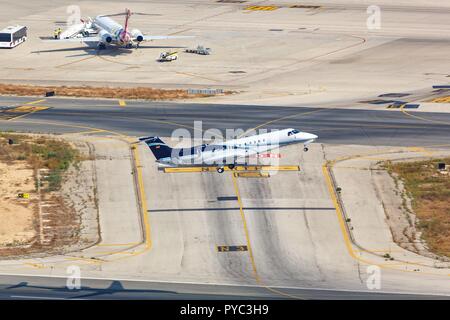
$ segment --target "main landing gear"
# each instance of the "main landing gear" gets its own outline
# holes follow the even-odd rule
[[[218,173],[223,173],[224,171],[224,167],[217,167],[217,169],[216,169]],[[231,170],[232,170],[236,167],[235,164],[228,164],[227,167]]]

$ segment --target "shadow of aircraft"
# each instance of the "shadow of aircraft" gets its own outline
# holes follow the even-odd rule
[[[157,46],[141,45],[138,49],[134,48],[115,47],[111,47],[106,49],[99,50],[96,46],[89,46],[85,45],[87,46],[56,49],[38,50],[30,52],[34,54],[48,53],[67,52],[67,53],[74,52],[82,52],[79,54],[67,55],[66,58],[74,57],[93,56],[95,55],[109,57],[132,54],[135,50],[150,49],[184,49],[187,47],[181,46]]]
[[[179,294],[174,291],[159,290],[139,289],[125,289],[120,281],[115,280],[111,283],[109,287],[105,288],[82,287],[79,289],[70,289],[66,287],[55,287],[41,286],[29,285],[28,282],[21,282],[16,285],[11,286],[6,288],[7,290],[20,288],[29,288],[36,289],[49,290],[54,292],[69,293],[83,293],[79,295],[73,296],[66,299],[79,299],[105,295],[112,295],[118,293],[140,293],[159,294],[157,293],[166,294]]]

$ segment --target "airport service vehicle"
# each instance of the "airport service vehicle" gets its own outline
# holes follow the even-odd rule
[[[9,26],[6,28],[0,31],[0,48],[13,48],[22,43],[27,39],[27,28],[28,27],[16,25],[18,26]]]
[[[185,52],[189,53],[193,53],[201,55],[209,55],[211,53],[211,49],[210,48],[206,48],[200,45],[198,45],[196,49],[186,49]]]
[[[114,45],[128,47],[126,48],[138,47],[141,42],[146,41],[172,39],[190,38],[193,36],[158,36],[144,35],[139,29],[129,29],[129,20],[132,15],[151,15],[153,14],[133,13],[127,8],[124,13],[105,15],[99,15],[92,20],[90,19],[86,22],[70,27],[71,31],[64,31],[60,37],[60,39],[52,40],[43,40],[46,42],[75,42],[96,43],[99,49],[105,49],[107,45]],[[115,16],[125,16],[125,25],[123,26],[111,18]],[[97,33],[93,37],[91,33]]]
[[[170,62],[176,60],[177,60],[178,56],[177,57],[177,52],[164,52],[160,54],[160,56],[157,61],[160,62]]]
[[[297,143],[303,143],[305,152],[308,151],[307,145],[315,140],[319,137],[313,134],[290,128],[282,130],[243,138],[229,140],[222,143],[214,144],[204,144],[190,148],[176,149],[171,148],[158,137],[141,137],[138,141],[144,141],[148,146],[154,155],[159,166],[176,167],[190,165],[208,165],[217,166],[217,172],[223,173],[225,164],[230,169],[234,169],[238,160],[247,157],[274,149]]]

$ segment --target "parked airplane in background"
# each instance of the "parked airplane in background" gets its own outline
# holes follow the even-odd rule
[[[93,20],[89,19],[80,23],[71,26],[60,34],[60,38],[55,40],[49,40],[46,42],[74,42],[97,43],[99,49],[105,49],[107,45],[113,45],[124,46],[131,49],[134,45],[138,47],[141,42],[145,41],[171,39],[192,38],[192,36],[158,36],[144,35],[139,29],[133,29],[129,30],[129,22],[131,15],[151,15],[153,14],[133,13],[127,8],[124,13],[113,14],[109,15],[99,15]],[[125,16],[125,25],[123,26],[112,19],[113,16]]]
[[[310,133],[304,132],[294,129],[285,129],[279,131],[261,134],[248,137],[230,140],[219,144],[205,144],[186,149],[172,149],[158,137],[142,137],[138,139],[146,143],[156,158],[158,163],[163,166],[174,166],[193,165],[197,164],[204,165],[217,165],[217,172],[222,173],[226,164],[232,170],[235,166],[238,158],[243,158],[292,144],[300,143],[304,143],[304,151],[308,151],[307,145],[316,140],[318,136]]]

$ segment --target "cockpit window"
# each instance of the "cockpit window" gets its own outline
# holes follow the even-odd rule
[[[293,130],[292,130],[288,132],[288,136],[290,136],[294,134],[296,134],[300,132],[300,131],[295,129]]]

